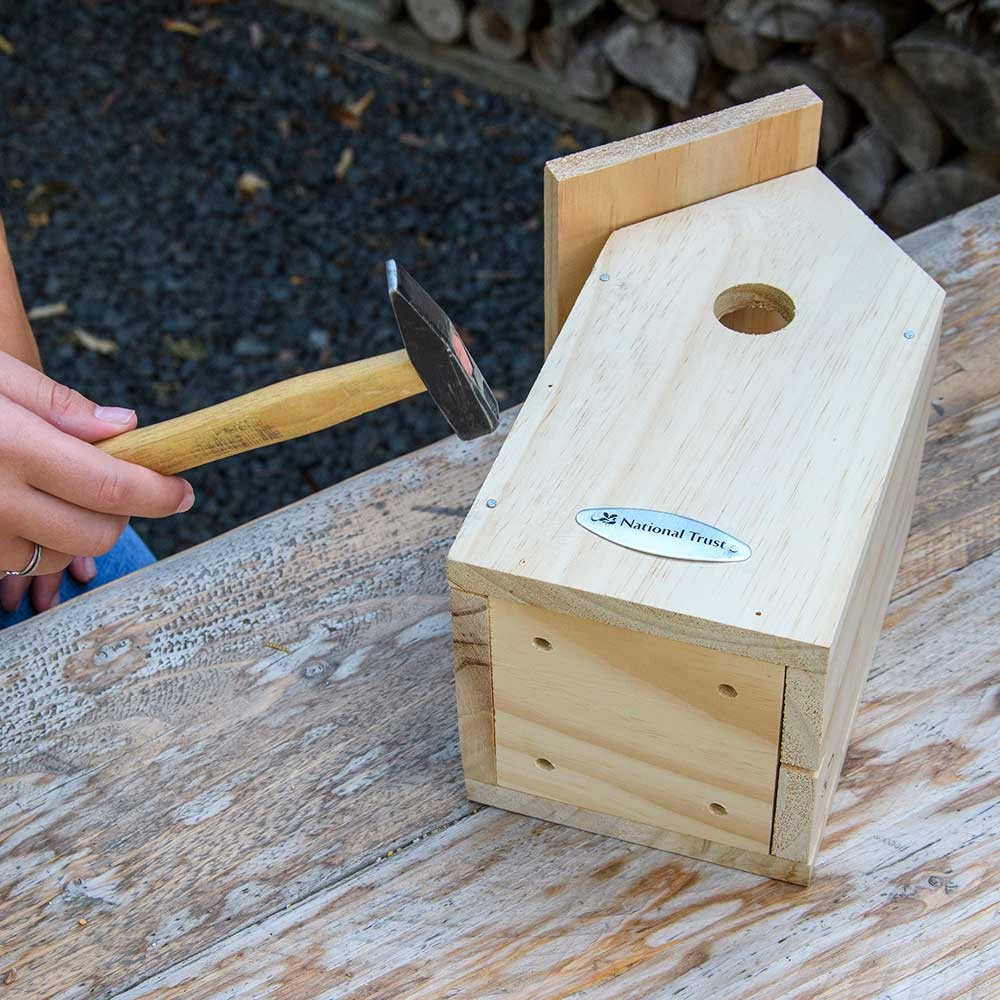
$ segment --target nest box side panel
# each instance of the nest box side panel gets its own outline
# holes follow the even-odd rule
[[[619,228],[816,164],[822,103],[809,88],[802,86],[709,115],[550,161],[544,171],[545,284],[545,349],[548,354],[608,236]]]
[[[790,668],[787,672],[782,728],[782,746],[772,843],[772,854],[811,865],[816,856],[847,751],[862,692],[870,669],[909,530],[926,433],[936,354],[931,354],[876,518],[871,544],[861,566],[844,623],[832,649],[827,674],[813,674]],[[936,345],[940,330],[940,321],[933,335]]]
[[[495,600],[491,602],[497,784],[613,816],[765,854],[770,848],[784,675],[781,667],[524,605]]]

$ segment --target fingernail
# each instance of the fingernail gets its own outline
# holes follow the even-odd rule
[[[193,489],[190,484],[186,484],[187,490],[185,496],[178,507],[175,513],[183,513],[191,509],[195,501],[195,495]]]
[[[61,603],[61,594],[57,591],[53,596],[48,606],[48,610],[50,610],[56,606]]]
[[[85,557],[83,564],[83,572],[88,582],[96,578],[97,573],[96,560],[92,557]]]
[[[125,425],[129,424],[135,416],[135,411],[131,409],[116,407],[96,406],[94,413],[95,417],[100,421],[114,424]]]

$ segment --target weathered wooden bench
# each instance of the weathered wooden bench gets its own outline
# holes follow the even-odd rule
[[[0,635],[0,998],[214,998],[579,997],[982,998],[1000,996],[1000,875],[997,871],[1000,723],[1000,199],[991,200],[903,240],[904,248],[948,288],[943,345],[912,532],[812,884],[807,890],[466,802],[458,753],[444,561],[450,542],[499,445],[498,437],[468,444],[451,439],[362,475]]]

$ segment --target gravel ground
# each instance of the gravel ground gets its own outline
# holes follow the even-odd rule
[[[602,136],[401,60],[319,18],[264,2],[85,2],[0,0],[0,133],[0,204],[27,308],[66,305],[64,314],[33,320],[48,373],[106,404],[135,406],[143,424],[161,420],[294,374],[394,349],[399,345],[384,289],[383,260],[396,255],[453,316],[504,407],[523,400],[542,359],[542,163],[573,148],[602,141]],[[137,525],[158,555],[165,556],[449,433],[448,425],[424,396],[304,439],[226,460],[189,474],[199,500],[188,516]]]

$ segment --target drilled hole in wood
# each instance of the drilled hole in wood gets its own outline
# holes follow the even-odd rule
[[[537,636],[532,640],[535,647],[541,650],[552,650],[552,643],[544,637]]]
[[[738,693],[736,689],[731,685],[726,683],[718,684],[718,691],[720,695],[729,698],[736,698]]]
[[[723,325],[734,331],[754,335],[775,332],[787,326],[795,316],[794,302],[789,295],[776,287],[764,284],[742,284],[729,287],[719,294],[714,303],[714,314]]]
[[[716,802],[711,802],[708,807],[711,812],[716,815],[721,816],[727,815],[728,811],[725,806]]]
[[[537,758],[535,761],[535,766],[544,771],[550,771],[554,770],[554,766],[551,761],[545,758]]]

